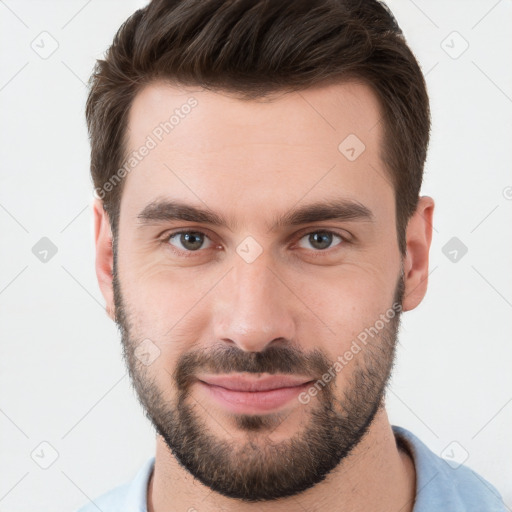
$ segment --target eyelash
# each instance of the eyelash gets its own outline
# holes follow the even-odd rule
[[[202,235],[209,239],[211,241],[210,237],[204,232],[192,229],[180,230],[175,232],[167,233],[161,238],[161,243],[165,245],[175,254],[182,257],[194,257],[195,254],[205,251],[205,249],[199,249],[196,251],[192,251],[180,250],[171,244],[169,243],[172,238],[182,234],[192,233]],[[323,250],[312,250],[313,257],[329,254],[331,250],[334,250],[338,247],[351,243],[349,238],[338,233],[327,229],[318,229],[300,233],[297,237],[297,242],[309,235],[316,233],[329,234],[334,236],[340,238],[341,242],[337,245]]]

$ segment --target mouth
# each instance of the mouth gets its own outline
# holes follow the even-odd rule
[[[285,375],[269,375],[254,377],[247,374],[231,374],[227,375],[209,375],[199,376],[197,382],[210,398],[226,410],[239,414],[260,414],[274,412],[282,408],[308,388],[313,381],[310,377],[301,377]]]

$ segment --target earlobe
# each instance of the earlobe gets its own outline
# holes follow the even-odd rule
[[[95,265],[96,274],[99,286],[106,303],[106,312],[112,320],[115,320],[115,310],[113,296],[113,260],[112,237],[110,222],[108,215],[104,208],[101,200],[95,198],[93,204],[94,226],[94,234],[96,254]]]
[[[432,198],[428,196],[423,196],[419,198],[417,209],[409,221],[406,234],[407,252],[404,258],[404,262],[403,266],[404,270],[405,290],[403,301],[403,311],[411,310],[417,307],[423,299],[426,293],[428,281],[428,276],[429,252],[431,244],[433,226],[432,225],[434,206],[434,202]]]

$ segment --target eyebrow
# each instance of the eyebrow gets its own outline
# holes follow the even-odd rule
[[[375,218],[371,210],[357,201],[345,199],[333,199],[300,206],[273,218],[271,226],[267,226],[269,230],[273,231],[286,226],[293,226],[322,221],[332,220],[339,221],[361,221],[374,222]],[[139,227],[173,221],[187,221],[223,227],[233,230],[239,224],[232,218],[228,218],[207,208],[198,207],[175,200],[158,199],[145,206],[137,216]]]

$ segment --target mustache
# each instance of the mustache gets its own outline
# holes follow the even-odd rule
[[[182,355],[178,361],[173,376],[179,390],[184,392],[194,380],[194,375],[200,372],[205,372],[213,374],[225,374],[238,372],[280,374],[297,374],[310,376],[314,379],[320,379],[330,368],[331,362],[324,353],[317,349],[306,353],[294,347],[281,345],[276,345],[259,352],[246,352],[235,347],[231,346],[221,348],[219,347],[209,350],[196,350]]]

